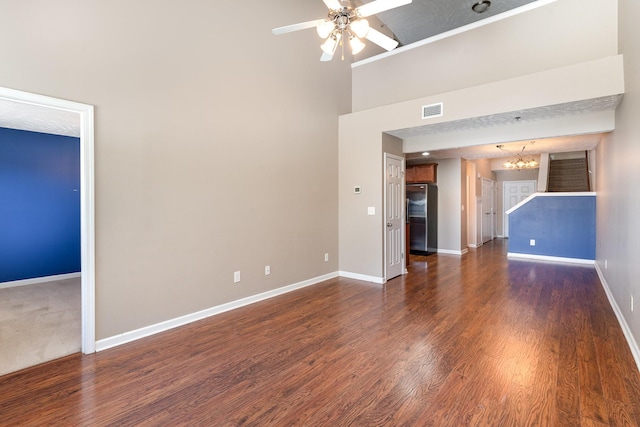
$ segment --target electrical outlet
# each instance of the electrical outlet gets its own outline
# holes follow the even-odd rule
[[[535,239],[530,239],[530,246],[535,246],[536,244],[536,243]]]
[[[266,266],[265,267],[265,271],[264,269],[265,276],[268,275],[270,275],[270,266],[268,265]]]
[[[329,261],[329,254],[327,253],[325,253],[324,257],[324,261],[327,262]]]
[[[634,298],[632,294],[630,297],[630,304],[631,312],[635,311],[634,310]]]
[[[234,283],[236,283],[240,282],[241,278],[241,274],[240,271],[236,271],[235,273],[234,271]]]
[[[608,261],[609,260],[605,259],[604,266],[605,269],[609,268],[608,267]]]

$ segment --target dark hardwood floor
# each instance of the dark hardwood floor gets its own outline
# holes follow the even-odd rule
[[[410,274],[381,285],[339,278],[93,355],[74,355],[0,378],[0,425],[124,426],[139,425],[268,426],[632,426],[640,423],[640,375],[593,267],[587,267],[506,260],[506,245],[500,239],[461,257],[447,255],[411,256]]]

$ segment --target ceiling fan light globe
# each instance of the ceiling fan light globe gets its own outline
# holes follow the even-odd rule
[[[350,24],[350,28],[353,33],[359,38],[362,38],[367,37],[366,36],[369,31],[369,24],[367,20],[365,19],[357,19]]]
[[[321,46],[321,48],[325,53],[329,55],[333,55],[337,47],[339,37],[329,36],[326,40]]]
[[[317,32],[320,37],[324,39],[326,39],[331,33],[334,29],[335,28],[335,24],[331,21],[327,20],[324,20],[324,21],[317,25]]]
[[[352,37],[350,40],[350,44],[353,56],[359,53],[364,49],[365,45],[361,40],[356,37]]]

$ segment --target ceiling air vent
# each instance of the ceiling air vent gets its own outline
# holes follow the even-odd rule
[[[438,103],[436,104],[426,105],[422,107],[422,119],[437,117],[442,116],[443,114],[443,103]]]

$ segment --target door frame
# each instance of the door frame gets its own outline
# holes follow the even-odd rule
[[[480,213],[478,226],[480,230],[480,240],[478,243],[478,247],[496,238],[497,234],[496,230],[497,226],[497,181],[483,177],[481,179]],[[484,222],[484,219],[487,212],[484,212],[487,206],[489,206],[489,222],[488,227],[490,239],[486,241],[484,240],[486,229]],[[485,194],[485,183],[489,183],[488,194]]]
[[[94,159],[94,107],[90,105],[7,88],[0,87],[0,99],[13,102],[30,104],[53,109],[68,111],[78,114],[80,125],[80,182],[81,276],[82,351],[84,354],[95,353],[95,230]]]
[[[406,200],[406,183],[405,176],[406,166],[404,157],[385,152],[384,157],[383,172],[384,176],[383,189],[383,210],[382,223],[384,240],[383,238],[383,262],[384,270],[383,283],[386,283],[387,279],[387,235],[386,224],[388,200],[387,199],[387,159],[393,159],[401,162],[401,200]],[[402,255],[401,274],[408,274],[406,263],[406,228],[401,225],[400,229],[401,237],[401,249]],[[406,209],[401,210],[402,223],[406,225]]]

